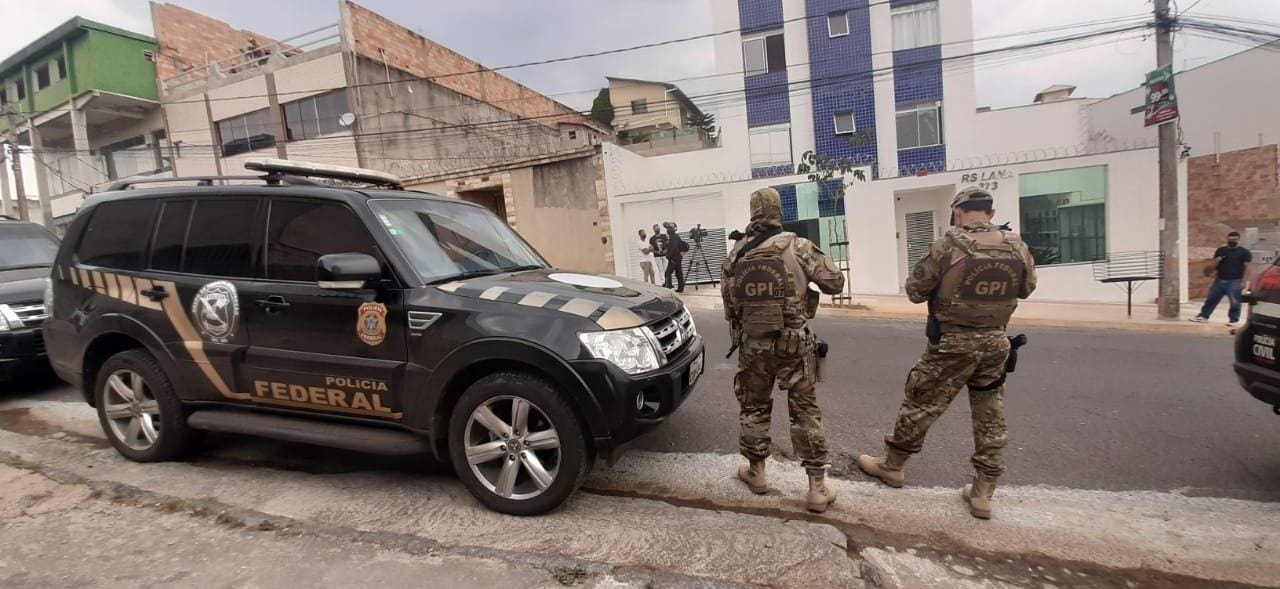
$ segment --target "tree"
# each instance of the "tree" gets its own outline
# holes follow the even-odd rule
[[[829,156],[812,151],[806,151],[801,158],[801,162],[796,169],[796,174],[807,174],[809,181],[821,184],[839,177],[838,187],[834,197],[839,200],[845,196],[845,184],[843,180],[844,176],[849,175],[860,181],[866,181],[866,177],[862,169],[855,169],[852,161],[847,158],[833,159]]]
[[[701,129],[710,139],[716,139],[718,130],[716,123],[716,118],[714,114],[706,113],[701,113],[697,114],[691,114],[686,121],[687,126]]]
[[[611,127],[615,116],[614,109],[611,102],[610,90],[607,88],[602,88],[594,100],[592,105],[590,118],[607,126]]]

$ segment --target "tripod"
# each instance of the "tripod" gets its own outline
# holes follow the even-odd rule
[[[690,253],[685,273],[686,283],[691,277],[691,273],[696,263],[701,262],[702,268],[707,272],[708,276],[711,280],[713,286],[718,286],[719,281],[717,277],[712,271],[706,259],[706,254],[702,246],[702,240],[698,239],[694,241],[694,248]],[[699,285],[695,283],[694,287],[696,291],[699,287]]]

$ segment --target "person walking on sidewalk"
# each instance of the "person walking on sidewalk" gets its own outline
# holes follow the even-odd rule
[[[1228,327],[1238,327],[1241,312],[1243,291],[1250,289],[1249,278],[1252,255],[1249,250],[1239,245],[1240,233],[1233,231],[1228,234],[1226,246],[1217,248],[1214,255],[1213,266],[1215,270],[1213,283],[1201,310],[1191,321],[1203,323],[1208,321],[1216,307],[1224,296],[1229,298]]]
[[[817,293],[808,288],[811,281],[827,294],[841,293],[846,277],[836,269],[834,261],[808,240],[782,230],[782,211],[779,193],[771,187],[754,192],[750,198],[751,222],[744,237],[737,242],[722,264],[722,295],[726,319],[730,322],[731,346],[739,351],[738,370],[734,380],[734,393],[740,405],[740,450],[749,463],[740,466],[737,475],[757,495],[767,492],[765,462],[771,451],[770,426],[774,383],[787,392],[792,444],[808,475],[809,489],[806,500],[808,510],[820,513],[836,500],[836,493],[825,486],[825,473],[830,466],[820,411],[815,394],[818,340],[806,323],[817,312]]]
[[[892,434],[885,439],[887,453],[884,459],[862,454],[856,461],[861,470],[892,487],[903,487],[905,461],[921,450],[927,433],[965,385],[969,390],[975,448],[971,461],[978,474],[961,492],[974,517],[990,519],[996,479],[1006,471],[1002,455],[1007,443],[1007,429],[1003,411],[1005,367],[1012,346],[1004,332],[1019,300],[1029,297],[1037,285],[1033,258],[1028,248],[1018,235],[993,226],[993,197],[983,190],[972,188],[960,192],[952,203],[954,227],[930,245],[927,255],[918,262],[904,287],[912,303],[929,302],[928,348],[906,377],[905,396]]]
[[[653,264],[654,257],[652,247],[644,229],[639,229],[639,241],[640,263],[643,275],[643,280],[651,284],[656,284],[656,279]]]

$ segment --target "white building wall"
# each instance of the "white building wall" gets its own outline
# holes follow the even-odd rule
[[[873,71],[877,72],[873,85],[876,119],[877,158],[882,175],[896,175],[897,167],[896,103],[894,85],[890,6],[886,3],[878,3],[871,6],[869,15]]]
[[[943,91],[943,136],[947,145],[948,159],[954,159],[962,154],[951,147],[980,132],[976,118],[976,82],[973,68],[974,62],[972,58],[958,59],[957,56],[973,54],[973,15],[971,0],[951,1],[938,1],[941,25],[941,44]]]
[[[1175,82],[1184,142],[1192,148],[1192,155],[1215,154],[1215,137],[1220,153],[1280,142],[1280,102],[1271,98],[1280,93],[1280,77],[1273,74],[1280,69],[1280,54],[1275,47],[1262,47],[1247,51],[1176,74]],[[1155,128],[1144,128],[1143,112],[1129,112],[1144,105],[1143,88],[1137,88],[1098,102],[1088,109],[1090,141],[1097,144],[1132,144],[1137,142],[1155,144],[1157,132]]]
[[[810,67],[809,44],[807,31],[808,21],[803,18],[806,14],[806,0],[783,0],[783,20],[788,21],[784,25],[784,40],[787,64],[788,86],[791,90],[789,99],[792,155],[792,162],[798,163],[802,161],[801,156],[806,152],[814,150],[816,145],[811,92],[798,90],[806,87],[804,83],[811,79]]]
[[[949,159],[958,160],[996,156],[1010,157],[1023,152],[1042,152],[1036,156],[1042,158],[1055,157],[1054,152],[1081,147],[1085,142],[1084,111],[1093,101],[1082,99],[1030,105],[980,112],[973,119],[974,132],[954,138],[955,143],[949,146]],[[959,167],[967,167],[961,162]]]

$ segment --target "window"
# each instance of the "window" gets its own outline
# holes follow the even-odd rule
[[[262,109],[251,113],[217,122],[217,127],[222,147],[224,157],[248,152],[275,145],[274,125],[268,109]]]
[[[20,79],[15,81],[14,88],[15,86],[15,92],[18,101],[26,99],[26,93],[25,82]]]
[[[639,99],[630,101],[632,114],[642,114],[648,112],[647,99]]]
[[[33,74],[37,91],[47,88],[51,84],[49,64],[45,64],[36,68]]]
[[[148,232],[140,229],[151,226],[156,200],[122,200],[100,204],[95,208],[86,231],[76,247],[75,262],[91,266],[127,270],[137,270],[142,268],[143,256],[146,250]]]
[[[0,88],[0,107],[9,103],[7,89],[3,88]]]
[[[183,255],[182,273],[230,277],[250,277],[254,240],[252,219],[256,219],[257,200],[198,200],[188,228]]]
[[[893,50],[897,51],[940,44],[940,32],[938,4],[935,0],[931,2],[921,2],[892,8],[891,19],[893,42]]]
[[[792,151],[789,125],[776,125],[750,129],[751,164],[753,168],[778,165],[792,164]]]
[[[484,209],[466,204],[415,199],[371,200],[370,205],[386,227],[392,239],[396,241],[423,282],[432,282],[470,272],[495,273],[507,269],[547,266],[546,262],[517,234],[496,216]]]
[[[315,138],[338,132],[344,128],[341,122],[343,115],[350,112],[345,89],[285,104],[282,108],[286,126],[287,140],[292,141]]]
[[[59,246],[58,241],[42,227],[28,224],[13,224],[0,233],[0,272],[24,268],[48,267],[53,265]]]
[[[743,37],[744,69],[747,76],[771,72],[784,71],[786,66],[784,38],[782,31],[765,32]]]
[[[65,57],[60,56],[55,59],[55,70],[56,76],[55,80],[67,79],[67,74]]]
[[[942,141],[942,119],[940,103],[933,102],[907,106],[897,108],[897,120],[898,148],[902,149],[940,145]]]
[[[154,147],[146,144],[145,136],[138,135],[101,148],[102,153],[107,165],[107,173],[110,179],[121,179],[156,171],[161,167],[156,158],[156,152]]]
[[[856,130],[856,126],[853,112],[838,112],[834,114],[834,128],[836,134],[853,134]]]
[[[156,270],[177,272],[181,270],[182,256],[193,205],[193,201],[168,201],[163,204],[156,224],[150,260],[149,268]]]
[[[364,253],[378,258],[377,247],[364,225],[351,210],[341,205],[301,201],[273,200],[270,209],[265,266],[267,279],[315,283],[317,263],[320,256],[336,253]]]
[[[1106,213],[1107,183],[1105,166],[1092,167],[1021,175],[1019,179],[1019,202],[1022,237],[1030,249],[1037,265],[1089,262],[1106,259]]]
[[[827,16],[828,31],[831,38],[845,36],[849,34],[849,25],[847,12],[843,11],[829,14]]]

